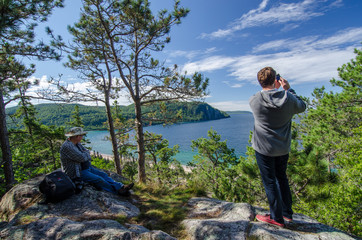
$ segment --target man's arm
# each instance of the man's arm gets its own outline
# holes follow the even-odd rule
[[[296,112],[294,113],[299,113],[304,112],[306,108],[306,104],[305,103],[296,93],[290,86],[289,82],[285,79],[281,77],[279,82],[280,84],[283,88],[285,90],[292,94],[295,98],[294,100],[295,104],[295,108],[294,108]]]
[[[90,156],[88,152],[83,152],[78,149],[74,144],[70,142],[66,142],[62,147],[60,151],[60,154],[64,156],[63,157],[71,160],[72,161],[80,163],[87,161],[90,159]]]
[[[86,148],[80,143],[79,144],[78,142],[77,147],[79,147],[82,153],[87,153],[87,160],[90,161],[91,161],[90,151]]]
[[[298,96],[294,90],[290,88],[288,91],[292,96],[293,94],[294,100],[293,98],[295,105],[294,103],[294,108],[296,112],[295,111],[296,115],[298,113],[304,112],[306,109],[306,105],[304,101]]]

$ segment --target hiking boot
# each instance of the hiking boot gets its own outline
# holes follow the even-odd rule
[[[264,222],[284,228],[285,226],[285,224],[280,223],[275,221],[275,220],[270,218],[270,214],[264,215],[265,216],[257,214],[256,217],[257,220],[263,222]]]
[[[291,223],[294,221],[292,220],[294,219],[283,216],[283,218],[286,222]]]
[[[134,187],[134,183],[130,183],[132,184],[124,185],[118,190],[118,194],[122,196],[129,196],[130,194],[129,190],[132,189],[133,185]]]

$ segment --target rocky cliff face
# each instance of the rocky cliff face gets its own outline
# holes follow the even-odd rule
[[[224,112],[220,111],[221,110],[216,109],[205,103],[200,103],[195,110],[195,114],[200,114],[201,116],[200,120],[203,121],[214,120],[231,117],[229,115]]]
[[[81,193],[59,203],[55,204],[40,204],[42,197],[38,190],[38,185],[44,177],[38,177],[16,186],[3,197],[0,203],[0,228],[0,239],[60,239],[103,239],[145,239],[160,240],[177,239],[164,232],[160,231],[151,231],[142,226],[124,223],[123,219],[131,218],[140,214],[139,210],[134,204],[132,197],[124,198],[102,191],[98,191],[90,186],[86,187]],[[255,214],[265,212],[265,210],[257,208],[245,203],[233,203],[207,198],[194,198],[189,200],[188,206],[190,211],[187,218],[182,222],[188,235],[187,239],[222,239],[308,239],[356,239],[338,230],[320,223],[306,216],[298,214],[294,215],[295,221],[286,228],[281,228],[254,221]]]

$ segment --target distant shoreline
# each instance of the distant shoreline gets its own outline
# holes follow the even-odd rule
[[[109,154],[99,153],[100,152],[91,151],[91,155],[95,155],[95,156],[99,155],[103,157],[103,158],[107,160],[112,160],[113,162],[113,155]]]
[[[113,161],[114,157],[113,159],[113,155],[107,154],[99,153],[92,151],[91,154],[93,155],[97,155],[97,154],[102,156],[104,159],[108,160]],[[181,164],[181,165],[186,173],[190,173],[192,171],[192,167],[184,165]]]

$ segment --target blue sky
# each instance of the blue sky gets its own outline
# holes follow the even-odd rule
[[[202,73],[210,79],[209,95],[204,101],[221,110],[249,110],[248,99],[256,92],[260,90],[256,77],[258,70],[266,66],[271,66],[282,76],[287,79],[299,95],[310,96],[314,88],[324,86],[329,90],[337,91],[331,87],[329,81],[333,77],[338,78],[337,68],[355,58],[354,48],[361,48],[362,36],[362,1],[358,0],[252,0],[181,0],[181,5],[190,9],[190,13],[182,22],[171,30],[171,43],[167,45],[159,59],[164,60],[167,65],[177,65],[189,73],[197,71]],[[45,25],[50,26],[56,34],[61,35],[67,40],[71,39],[67,31],[67,25],[72,25],[79,17],[81,1],[77,0],[65,0],[65,9],[56,9],[47,23],[39,26],[39,32],[43,31]],[[37,70],[33,77],[41,79],[41,84],[38,89],[47,85],[46,80],[59,74],[63,74],[62,79],[66,82],[73,83],[78,88],[84,88],[85,83],[78,81],[77,72],[64,68],[61,62],[36,62]],[[172,0],[150,0],[152,9],[156,11],[162,8],[171,9],[173,4]],[[123,98],[119,101],[123,104],[128,104],[127,99]],[[41,32],[39,37],[45,36]]]

